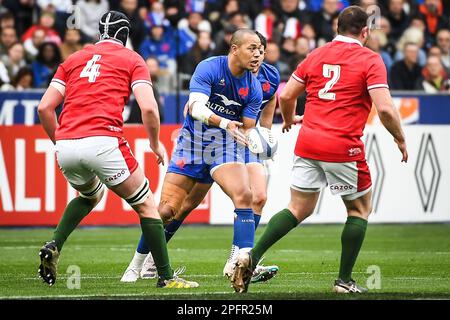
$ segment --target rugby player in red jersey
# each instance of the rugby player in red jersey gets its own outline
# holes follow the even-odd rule
[[[170,266],[162,222],[153,198],[148,181],[133,155],[122,131],[123,123],[122,113],[132,91],[142,111],[143,124],[149,136],[150,146],[157,158],[158,163],[163,163],[164,152],[159,142],[160,123],[157,105],[153,94],[151,79],[145,63],[138,54],[124,47],[130,30],[130,22],[123,13],[111,11],[104,14],[99,23],[100,41],[73,54],[59,67],[40,103],[38,109],[40,120],[49,137],[55,145],[56,156],[60,168],[67,181],[81,194],[68,204],[51,240],[42,247],[39,253],[41,262],[39,273],[44,282],[54,285],[57,275],[57,265],[64,242],[85,216],[89,214],[102,198],[105,185],[119,196],[127,201],[140,217],[141,226],[145,239],[151,246],[159,277],[156,287],[183,288],[197,287],[199,283],[187,281],[177,276]],[[64,101],[64,107],[57,124],[55,117],[55,108]]]
[[[363,46],[369,38],[368,15],[360,7],[350,6],[341,12],[338,19],[338,36],[331,42],[313,51],[299,65],[288,82],[280,96],[280,104],[284,121],[282,131],[289,131],[292,125],[302,122],[295,148],[295,157],[292,171],[291,192],[291,199],[286,209],[279,212],[272,217],[264,233],[250,253],[240,255],[232,280],[236,292],[246,292],[255,266],[266,250],[313,213],[322,188],[329,186],[332,194],[341,196],[346,207],[348,216],[341,238],[342,249],[338,279],[334,283],[333,291],[341,293],[359,293],[368,291],[352,279],[352,270],[364,239],[368,218],[372,209],[371,200],[371,179],[369,169],[366,162],[363,142],[360,140],[373,102],[376,108],[382,123],[393,137],[402,155],[402,161],[407,162],[408,156],[405,140],[398,114],[394,106],[388,89],[386,69],[380,56]],[[295,116],[295,106],[297,97],[304,91],[308,92],[304,117]]]

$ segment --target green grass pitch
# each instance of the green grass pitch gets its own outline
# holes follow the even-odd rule
[[[58,280],[53,287],[49,287],[37,279],[38,251],[43,242],[51,237],[52,229],[0,229],[0,299],[61,298],[91,299],[96,298],[167,299],[353,299],[418,299],[439,298],[450,299],[450,224],[369,225],[364,244],[354,271],[354,278],[363,285],[374,274],[366,272],[370,266],[378,266],[381,274],[380,289],[374,289],[367,295],[336,295],[331,292],[332,284],[337,275],[340,251],[340,235],[343,225],[304,225],[294,230],[267,252],[264,264],[277,264],[280,268],[279,274],[268,282],[251,285],[248,294],[235,294],[226,279],[222,277],[222,269],[228,254],[232,236],[232,227],[194,226],[183,226],[168,245],[173,268],[184,264],[188,268],[183,277],[200,282],[200,287],[193,289],[156,289],[156,280],[140,280],[133,284],[124,284],[119,281],[132,256],[140,235],[140,229],[136,227],[122,228],[88,228],[76,230],[66,243],[60,259]],[[69,289],[67,285],[71,278],[67,271],[70,265],[78,266],[81,272],[80,289]],[[262,234],[264,225],[257,230],[256,238]]]

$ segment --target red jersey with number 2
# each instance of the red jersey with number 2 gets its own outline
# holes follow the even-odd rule
[[[65,86],[65,98],[63,110],[59,118],[59,126],[56,132],[56,140],[73,139],[94,136],[122,136],[123,119],[122,114],[125,105],[128,101],[133,86],[139,83],[151,83],[149,71],[143,59],[135,52],[126,48],[120,43],[114,40],[104,40],[87,47],[73,54],[63,63],[59,67],[52,81]]]
[[[355,39],[343,36],[337,36],[333,41],[313,51],[301,62],[292,76],[296,80],[306,85],[307,97],[303,122],[296,143],[295,154],[300,157],[329,162],[351,162],[365,159],[364,148],[361,138],[372,104],[369,90],[377,88],[388,88],[386,68],[380,56],[369,49],[364,47]]]

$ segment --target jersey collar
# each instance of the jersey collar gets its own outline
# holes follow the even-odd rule
[[[120,41],[111,39],[103,39],[105,40],[101,40],[95,43],[96,45],[102,43],[107,43],[105,42],[110,43],[116,44],[122,46],[123,46],[123,45]]]
[[[363,46],[360,41],[354,38],[349,37],[341,35],[337,35],[333,40],[333,41],[337,41],[349,43],[354,43],[358,44],[362,47]]]

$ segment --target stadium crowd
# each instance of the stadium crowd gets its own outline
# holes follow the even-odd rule
[[[268,41],[266,60],[280,71],[282,81],[286,81],[299,62],[312,50],[333,39],[336,33],[338,12],[348,5],[357,4],[365,8],[371,5],[379,5],[382,14],[367,46],[381,55],[388,71],[391,90],[420,90],[428,92],[450,91],[450,0],[241,0],[163,0],[0,0],[0,80],[1,90],[18,90],[47,87],[58,65],[71,54],[86,45],[98,41],[98,22],[102,14],[110,9],[124,12],[131,20],[132,28],[128,47],[140,53],[145,60],[160,92],[172,92],[178,88],[185,89],[197,64],[206,57],[227,54],[232,33],[239,28],[254,28],[267,37]]]

